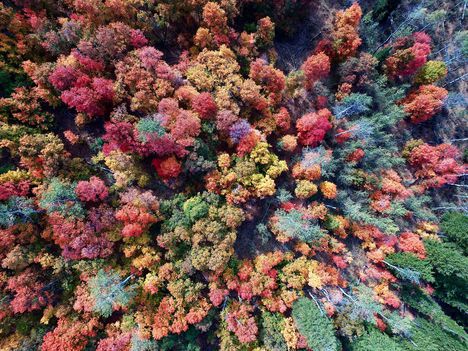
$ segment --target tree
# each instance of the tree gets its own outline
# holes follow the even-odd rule
[[[314,86],[315,82],[325,77],[329,74],[330,70],[330,59],[325,53],[321,52],[314,55],[309,56],[303,64],[301,68],[304,72],[305,78],[305,85],[306,89],[310,89]]]
[[[354,2],[352,6],[345,10],[338,11],[335,17],[333,26],[332,37],[332,46],[335,54],[338,59],[343,61],[350,56],[354,56],[362,41],[359,37],[358,30],[359,24],[362,16],[362,12],[361,8],[357,2]]]
[[[439,112],[448,94],[447,90],[433,85],[422,85],[415,91],[409,94],[402,102],[405,112],[409,114],[411,122],[416,123],[420,123],[426,121]]]
[[[100,315],[106,318],[110,316],[114,310],[127,306],[131,301],[135,294],[133,286],[125,286],[131,278],[131,275],[124,279],[122,279],[118,273],[111,271],[107,272],[103,270],[99,270],[95,276],[88,281],[90,295],[94,302],[93,310]]]
[[[94,176],[88,181],[81,181],[77,183],[75,191],[78,197],[81,201],[90,202],[95,202],[102,201],[106,199],[108,195],[108,190],[104,182],[99,178]]]
[[[298,138],[299,142],[303,145],[310,146],[314,147],[319,145],[324,138],[328,130],[332,129],[332,126],[329,121],[331,116],[331,112],[327,109],[322,109],[315,113],[310,113],[305,115],[298,119],[296,123],[296,127],[298,131]]]
[[[415,83],[423,85],[427,85],[432,84],[441,79],[445,78],[447,74],[447,68],[444,62],[440,61],[434,61],[432,60],[425,63],[419,70],[414,79]]]
[[[381,332],[375,328],[370,328],[365,334],[361,336],[355,341],[351,345],[352,351],[368,351],[372,350],[379,351],[403,351],[404,349],[400,346],[398,342],[390,337],[386,334]]]
[[[56,212],[65,217],[74,217],[83,218],[85,214],[85,211],[76,194],[75,193],[73,184],[65,183],[54,177],[47,186],[41,196],[39,203],[40,206],[50,214]]]
[[[32,200],[24,197],[11,196],[5,203],[0,203],[0,227],[7,228],[16,224],[21,223],[26,223],[32,220],[34,215],[38,212],[34,209]]]
[[[308,346],[313,349],[319,351],[323,351],[338,350],[340,347],[339,341],[335,336],[334,328],[332,323],[322,312],[312,300],[302,297],[295,302],[293,306],[292,315],[299,331],[306,338]]]

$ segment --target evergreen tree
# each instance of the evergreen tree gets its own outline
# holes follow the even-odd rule
[[[292,315],[299,331],[306,338],[308,346],[315,351],[334,351],[340,349],[340,344],[335,335],[335,331],[332,323],[322,312],[312,300],[305,298],[301,298],[293,304]]]
[[[131,286],[126,288],[126,285],[130,279],[130,276],[123,280],[121,278],[117,273],[112,271],[106,272],[102,269],[97,272],[99,273],[89,281],[89,289],[91,297],[94,299],[94,303],[93,310],[100,315],[104,317],[108,317],[111,315],[115,308],[127,306],[134,296],[134,288]]]

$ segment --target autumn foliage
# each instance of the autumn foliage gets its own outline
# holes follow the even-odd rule
[[[0,3],[0,86],[0,137],[0,350],[82,351],[219,350],[223,351],[350,350],[466,350],[463,312],[466,308],[466,242],[463,233],[464,214],[456,213],[445,216],[439,228],[438,215],[447,210],[464,210],[466,170],[462,129],[453,130],[463,111],[463,74],[463,40],[467,35],[451,22],[457,6],[447,1],[441,10],[425,1],[405,16],[413,1],[395,7],[390,0],[368,4],[314,1],[209,0],[151,1],[104,0],[30,1],[17,0]],[[441,32],[455,32],[450,42],[440,42]]]

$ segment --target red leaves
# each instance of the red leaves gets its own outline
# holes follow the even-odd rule
[[[70,107],[76,108],[77,111],[85,113],[92,117],[95,116],[102,116],[108,111],[112,103],[114,94],[113,87],[113,81],[103,78],[93,78],[92,80],[88,77],[78,79],[74,87],[69,90],[64,91],[61,95],[61,100]]]
[[[22,313],[37,310],[46,305],[51,297],[51,293],[43,288],[45,284],[38,282],[38,274],[30,269],[28,269],[16,276],[9,278],[6,288],[15,294],[10,303],[12,309],[14,313]]]
[[[108,195],[108,190],[104,182],[99,178],[94,176],[88,181],[82,181],[78,182],[75,192],[80,200],[90,202],[96,202],[103,201]]]
[[[253,315],[253,306],[249,304],[241,303],[234,301],[229,307],[228,312],[226,316],[227,328],[230,331],[234,332],[241,343],[247,343],[255,341],[257,338],[258,328],[255,322]]]
[[[389,76],[393,78],[400,76],[405,76],[414,74],[422,66],[426,63],[427,57],[431,51],[430,45],[431,41],[430,37],[426,33],[418,32],[410,36],[403,37],[398,39],[393,46],[394,53],[385,61],[385,68]]]
[[[112,252],[113,244],[104,236],[96,234],[99,230],[104,230],[113,223],[105,218],[102,222],[98,217],[96,224],[91,221],[86,223],[81,220],[71,218],[67,219],[54,212],[48,219],[51,226],[51,231],[50,235],[54,242],[62,248],[62,255],[68,259],[84,259],[82,258],[93,259],[99,257],[103,258],[109,256]],[[95,216],[101,217],[96,211]]]
[[[422,85],[415,91],[409,94],[402,102],[405,112],[409,114],[411,122],[416,123],[420,123],[429,119],[437,113],[441,109],[444,100],[448,94],[447,90],[433,85]]]
[[[465,173],[465,167],[457,162],[456,159],[459,155],[459,151],[455,146],[444,144],[433,146],[424,143],[415,147],[409,152],[408,161],[416,170],[414,175],[418,178],[422,179],[422,186],[426,188],[438,188],[448,183],[455,183],[459,174]]]
[[[29,193],[30,185],[31,185],[29,181],[24,180],[17,183],[16,183],[12,181],[8,181],[3,183],[4,184],[0,184],[0,201],[8,200],[11,196],[25,196]]]
[[[306,77],[305,84],[306,89],[311,89],[315,82],[325,77],[329,74],[330,70],[330,59],[325,53],[321,52],[314,55],[309,56],[303,64],[301,68],[304,71],[305,79]]]
[[[331,129],[332,126],[329,120],[331,116],[331,112],[327,109],[322,109],[315,113],[310,113],[305,115],[298,119],[296,123],[296,127],[298,131],[298,135],[299,141],[302,145],[311,146],[318,146],[324,138],[327,131]]]
[[[174,156],[163,159],[154,159],[152,162],[153,167],[155,168],[158,175],[160,177],[164,180],[169,180],[167,179],[176,178],[180,174],[181,170],[181,165]]]
[[[409,232],[403,232],[399,237],[399,241],[398,245],[400,249],[404,252],[411,252],[415,254],[421,259],[423,259],[426,257],[426,253],[424,245],[419,235]]]
[[[211,119],[216,115],[217,109],[216,103],[210,93],[204,92],[194,97],[191,103],[194,111],[197,112],[201,119]]]

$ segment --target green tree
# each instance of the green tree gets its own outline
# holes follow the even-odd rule
[[[312,300],[305,298],[300,298],[293,305],[292,315],[295,322],[300,333],[306,338],[308,346],[315,351],[331,351],[340,349],[340,344],[335,335],[335,331],[331,320],[323,314],[316,304]]]
[[[351,344],[351,350],[354,351],[403,351],[404,349],[400,347],[397,341],[388,336],[388,335],[381,332],[375,328],[370,328],[367,332]]]
[[[466,256],[468,252],[468,217],[462,213],[455,212],[451,212],[445,214],[442,218],[440,225],[441,230],[447,237],[451,241],[457,244],[463,251]]]
[[[134,296],[135,292],[133,286],[126,287],[127,282],[131,279],[131,275],[122,281],[120,275],[113,271],[107,272],[101,269],[98,272],[96,276],[89,281],[89,289],[91,297],[93,298],[95,303],[93,309],[95,312],[104,317],[109,317],[112,313],[115,307],[123,307],[128,305]]]
[[[64,182],[63,182],[57,178],[53,178],[48,185],[46,189],[42,194],[39,203],[40,207],[46,210],[49,214],[53,212],[59,212],[62,216],[67,217],[71,216],[81,218],[85,216],[85,211],[75,192],[76,185]]]
[[[468,310],[468,304],[466,294],[466,288],[468,285],[468,257],[463,255],[463,253],[457,245],[452,243],[444,243],[431,240],[425,240],[424,243],[427,253],[427,259],[433,267],[433,270],[435,279],[436,295],[446,303],[462,311]]]
[[[283,327],[283,317],[278,313],[271,313],[266,311],[262,313],[262,328],[260,332],[260,338],[269,351],[287,351],[288,349],[287,345],[280,331]]]
[[[32,218],[37,212],[33,207],[33,200],[22,197],[17,197],[15,196],[10,198],[4,203],[0,203],[0,227],[6,228],[19,223],[24,223],[29,222]]]

